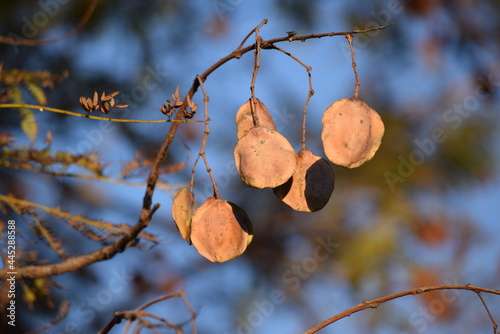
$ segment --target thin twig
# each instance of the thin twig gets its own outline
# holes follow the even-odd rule
[[[38,105],[20,104],[0,104],[0,108],[25,108],[37,110],[41,112],[46,111],[69,115],[79,117],[97,120],[109,121],[113,122],[136,123],[157,123],[180,122],[184,123],[199,122],[204,122],[197,120],[154,120],[150,121],[144,120],[137,120],[123,119],[109,118],[94,116],[87,114],[83,114],[60,109],[42,106]]]
[[[312,68],[301,61],[289,52],[274,45],[273,44],[273,48],[289,56],[303,66],[306,70],[308,75],[309,87],[308,95],[305,102],[302,112],[303,116],[302,129],[302,150],[306,150],[306,120],[307,108],[310,100],[314,93],[314,90],[312,84],[312,76],[311,74]]]
[[[356,62],[355,59],[355,55],[352,36],[351,34],[348,34],[345,36],[348,41],[350,48],[351,55],[352,61],[352,65],[355,77],[355,89],[354,91],[353,98],[358,98],[359,92],[359,88],[360,84],[358,75]]]
[[[256,39],[255,46],[256,44],[254,55],[254,66],[250,88],[251,92],[250,108],[252,116],[254,126],[258,126],[260,125],[257,113],[255,112],[256,108],[257,101],[255,97],[255,83],[258,71],[260,67],[260,54],[262,38],[259,35],[259,30],[262,25],[267,23],[267,20],[264,20],[261,24],[254,29],[255,35],[255,41]]]
[[[87,9],[85,13],[80,21],[77,26],[67,33],[59,37],[55,38],[38,40],[34,39],[12,38],[13,37],[0,36],[0,43],[15,45],[33,46],[37,46],[51,44],[67,39],[71,37],[83,29],[83,28],[88,22],[96,7],[98,0],[92,0]]]
[[[497,332],[498,326],[493,317],[485,301],[484,300],[480,291],[479,291],[477,292],[476,292],[484,307],[488,315],[493,326],[493,334],[497,334]]]
[[[268,20],[266,19],[264,19],[260,24],[249,32],[242,41],[235,51],[236,51],[240,50],[248,38],[256,31],[265,24],[267,24]]]
[[[377,308],[379,305],[391,300],[410,295],[416,295],[432,291],[443,290],[468,290],[476,293],[481,292],[500,295],[500,290],[496,290],[479,287],[469,284],[463,285],[443,285],[429,286],[412,289],[396,293],[379,298],[363,302],[340,313],[318,324],[304,333],[305,334],[313,334],[333,323],[360,311],[370,308]]]
[[[196,166],[200,156],[202,157],[208,174],[209,174],[213,186],[214,192],[214,198],[220,198],[217,186],[211,168],[210,168],[206,157],[205,148],[208,137],[210,133],[209,122],[210,120],[208,116],[208,106],[209,98],[204,87],[202,80],[200,76],[196,78],[198,78],[203,95],[204,107],[205,129],[201,147],[198,156],[195,161],[193,165],[190,186],[190,190],[193,191],[194,182],[194,178]]]
[[[181,290],[174,293],[160,297],[148,302],[135,309],[136,310],[115,312],[112,318],[97,334],[108,334],[114,326],[120,323],[122,319],[127,319],[127,323],[123,332],[127,334],[133,321],[138,320],[134,326],[134,330],[143,324],[146,327],[152,328],[153,324],[143,319],[148,316],[153,318],[176,330],[176,333],[183,333],[180,327],[152,313],[144,311],[149,306],[174,297],[181,297],[183,300],[191,315],[192,327],[192,334],[196,334],[196,315],[183,290]]]

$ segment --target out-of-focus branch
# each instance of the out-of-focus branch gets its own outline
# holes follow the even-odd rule
[[[153,324],[149,323],[145,318],[150,317],[167,327],[175,329],[176,333],[183,333],[180,327],[154,314],[143,311],[148,307],[159,302],[176,297],[181,297],[183,300],[191,316],[191,322],[192,334],[196,334],[196,314],[185,294],[183,290],[181,290],[172,294],[160,297],[141,306],[134,310],[128,311],[119,311],[114,313],[113,317],[97,334],[106,334],[110,332],[112,328],[126,318],[127,322],[123,333],[128,333],[131,325],[134,321],[143,326],[153,328]]]
[[[39,39],[41,40],[34,39],[16,38],[4,36],[0,36],[0,43],[16,45],[31,46],[37,46],[51,44],[67,39],[71,37],[83,29],[83,28],[87,23],[92,15],[96,7],[98,0],[91,0],[90,4],[77,26],[67,33],[61,36],[56,38],[46,39]]]

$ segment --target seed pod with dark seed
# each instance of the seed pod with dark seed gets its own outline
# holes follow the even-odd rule
[[[306,149],[301,151],[297,155],[297,169],[291,178],[284,184],[273,189],[274,194],[290,207],[297,211],[312,212],[322,209],[328,202],[334,189],[335,177],[332,168],[326,160],[318,156],[316,156],[310,151]]]

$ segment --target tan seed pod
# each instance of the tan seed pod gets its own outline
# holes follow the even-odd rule
[[[264,127],[254,127],[244,136],[238,140],[234,150],[234,155],[236,168],[243,182],[249,186],[261,189],[267,187],[274,188],[286,182],[292,176],[296,169],[297,165],[297,161],[294,149],[290,144],[287,139],[278,132]]]
[[[368,106],[365,102],[358,98],[346,98],[337,101],[328,107],[324,113],[322,121],[323,127],[321,136],[325,153],[327,157],[332,163],[349,168],[356,168],[372,158],[380,146],[384,131],[384,125],[380,117],[377,112]]]
[[[250,243],[253,237],[252,226],[250,221],[245,211],[233,203],[224,200],[219,198],[210,197],[194,212],[191,227],[191,239],[195,247],[202,256],[213,262],[224,262],[232,259],[242,254]]]
[[[192,192],[187,188],[183,188],[178,192],[174,198],[172,206],[172,215],[175,223],[183,239],[187,241],[189,245],[191,244],[190,235],[191,230],[192,212],[194,200],[194,196]]]
[[[334,189],[335,178],[331,165],[324,159],[315,155],[310,151],[306,149],[301,151],[297,154],[297,169],[291,178],[284,184],[273,189],[274,194],[294,210],[308,212],[313,212],[322,209],[328,202]]]
[[[239,139],[245,135],[254,125],[253,119],[251,111],[251,98],[247,102],[240,107],[236,115],[237,137]],[[259,99],[255,98],[256,102],[254,106],[254,111],[259,121],[259,126],[263,126],[268,128],[272,130],[276,130],[276,127],[271,115],[266,107]]]

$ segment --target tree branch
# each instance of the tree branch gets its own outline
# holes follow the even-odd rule
[[[441,290],[467,290],[472,291],[478,294],[481,292],[500,295],[500,290],[496,290],[479,287],[469,284],[463,285],[442,285],[421,287],[400,292],[371,300],[365,301],[334,316],[322,322],[302,334],[312,334],[339,320],[358,312],[370,308],[377,308],[379,305],[391,300],[410,295],[416,295],[432,291]],[[494,320],[492,324],[495,324]]]
[[[67,39],[71,37],[83,29],[83,28],[87,23],[92,15],[97,5],[98,0],[91,0],[89,6],[77,26],[67,33],[61,36],[56,38],[46,39],[36,40],[38,39],[32,39],[16,38],[4,36],[0,36],[0,43],[16,45],[31,46],[37,46],[51,44]]]
[[[137,223],[130,229],[128,233],[113,243],[91,253],[67,259],[66,261],[59,263],[39,266],[35,265],[17,268],[16,279],[32,279],[40,277],[45,277],[57,275],[78,270],[93,263],[111,258],[116,254],[123,251],[138,235],[142,230],[148,226],[154,213],[158,208],[160,204],[156,204],[151,210],[153,193],[160,174],[160,167],[165,158],[179,126],[184,117],[188,104],[200,85],[200,82],[204,82],[210,74],[225,63],[232,59],[238,59],[244,54],[255,49],[257,45],[256,43],[244,48],[239,47],[231,53],[215,63],[202,74],[195,77],[192,85],[185,97],[182,105],[179,109],[173,121],[158,152],[147,182],[142,208]],[[379,27],[362,30],[356,30],[348,32],[334,32],[319,34],[313,34],[302,36],[289,36],[277,38],[269,40],[260,40],[260,47],[264,49],[273,49],[273,44],[286,41],[290,42],[295,41],[304,41],[308,39],[337,36],[343,36],[374,31],[384,29],[392,24],[392,23]],[[5,268],[0,271],[0,278],[4,279],[8,277],[8,269]]]

